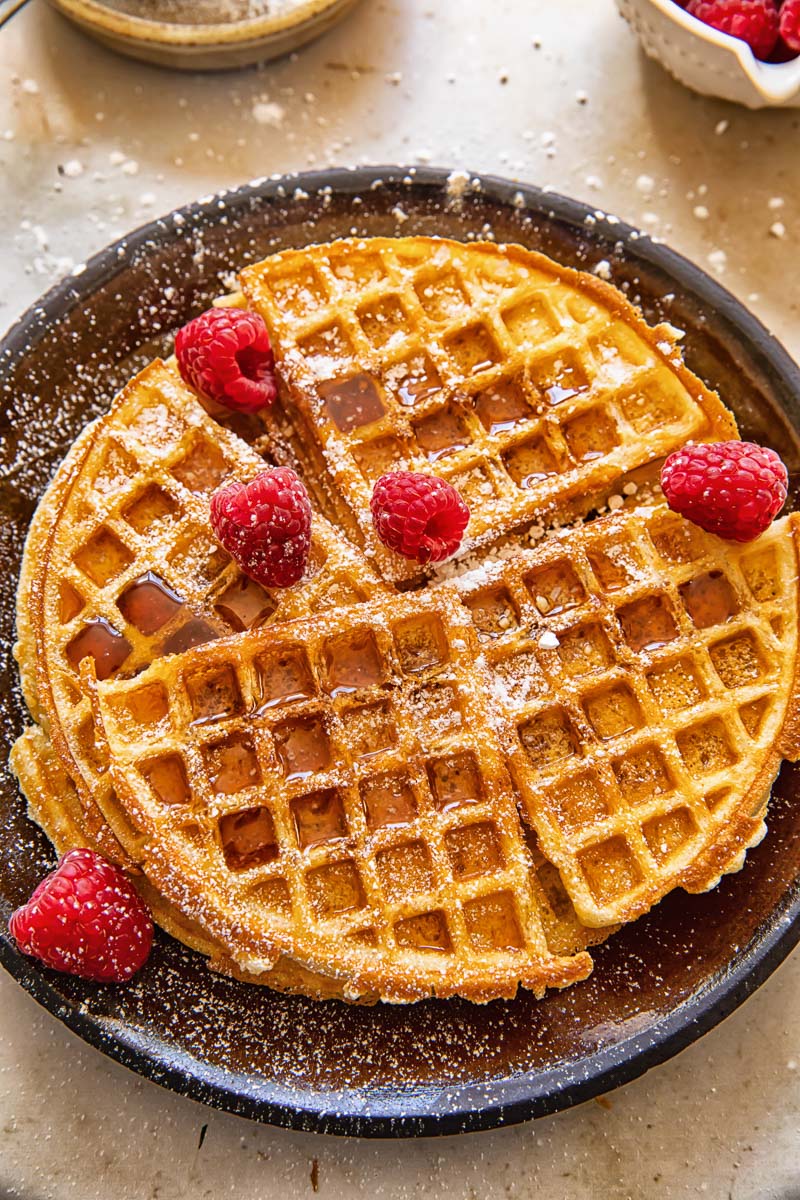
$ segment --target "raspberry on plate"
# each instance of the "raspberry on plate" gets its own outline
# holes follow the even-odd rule
[[[21,951],[36,958],[55,970],[102,982],[126,982],[139,970],[149,955],[153,938],[153,923],[148,909],[125,874],[91,849],[76,849],[66,854],[55,869],[40,882],[27,903],[13,912],[8,929]]]
[[[779,26],[780,36],[787,47],[796,54],[800,54],[800,0],[784,0],[780,11]]]
[[[689,0],[686,9],[689,14],[722,32],[738,38],[748,44],[757,59],[767,59],[774,50],[778,40],[779,15],[774,0]]]
[[[234,411],[255,412],[271,405],[277,394],[273,352],[265,323],[259,315],[238,309],[225,307],[209,309],[183,326],[176,335],[175,352],[181,376],[187,384],[206,398],[213,400]]]
[[[215,492],[211,499],[210,518],[213,530],[223,547],[239,565],[245,574],[265,587],[289,587],[299,582],[305,571],[310,551],[312,511],[306,488],[293,470],[285,466],[263,471],[247,484],[233,482]]]
[[[371,500],[373,522],[380,540],[389,548],[404,556],[424,564],[440,562],[454,554],[460,546],[470,515],[469,509],[456,489],[447,480],[423,474],[402,471],[385,474],[376,482]]]
[[[788,478],[785,465],[774,450],[746,442],[733,441],[718,443],[689,445],[667,457],[662,469],[661,485],[670,507],[708,532],[729,540],[744,542],[753,540],[767,529],[786,501]]]

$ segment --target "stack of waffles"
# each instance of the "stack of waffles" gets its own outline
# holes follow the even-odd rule
[[[131,872],[161,925],[224,971],[283,990],[363,1002],[460,996],[478,1002],[577,982],[592,970],[588,948],[647,911],[676,885],[693,892],[713,886],[762,837],[769,789],[783,757],[797,758],[797,520],[787,516],[750,546],[726,544],[668,511],[655,488],[637,491],[632,479],[656,475],[660,459],[689,440],[725,441],[737,435],[732,415],[684,366],[670,327],[649,328],[616,289],[519,248],[410,238],[345,241],[283,253],[243,271],[237,303],[258,311],[269,327],[281,386],[279,407],[264,417],[252,446],[212,417],[169,362],[151,363],[77,441],[42,500],[28,538],[20,585],[17,654],[33,724],[11,755],[31,811],[59,850],[88,844]],[[209,496],[226,479],[248,480],[264,469],[264,457],[296,466],[316,501],[309,570],[297,586],[269,592],[242,574],[212,537]],[[375,537],[368,506],[374,480],[398,467],[439,475],[458,487],[472,514],[458,561],[432,573],[389,552]]]

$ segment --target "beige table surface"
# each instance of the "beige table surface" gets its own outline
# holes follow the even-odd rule
[[[692,96],[643,59],[610,0],[367,0],[345,23],[299,55],[257,71],[215,77],[174,75],[124,61],[90,44],[36,0],[0,33],[0,327],[5,327],[56,278],[130,228],[185,201],[274,171],[359,162],[427,162],[511,175],[586,199],[643,226],[716,273],[800,356],[800,113],[750,113]],[[401,1143],[355,1143],[262,1128],[166,1093],[87,1048],[4,976],[0,977],[0,1197],[52,1200],[311,1197],[313,1165],[320,1198],[440,1196],[470,1200],[542,1196],[552,1200],[656,1200],[697,1195],[722,1200],[796,1200],[800,1195],[800,955],[796,955],[741,1010],[681,1056],[608,1098],[527,1126],[467,1138]]]

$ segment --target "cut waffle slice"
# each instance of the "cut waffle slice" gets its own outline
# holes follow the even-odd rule
[[[87,810],[45,734],[38,726],[32,726],[16,741],[9,760],[27,799],[30,817],[43,829],[59,855],[85,846],[109,858],[110,829],[103,823],[100,833],[87,822]],[[213,970],[233,976],[247,983],[263,985],[284,993],[299,994],[318,1000],[345,999],[343,980],[310,971],[284,955],[268,970],[255,973],[242,970],[199,924],[186,918],[175,905],[169,903],[141,872],[136,871],[132,878],[158,925],[183,944],[207,957]],[[557,872],[540,852],[532,828],[525,826],[531,858],[530,882],[540,913],[548,948],[554,956],[568,956],[605,940],[613,930],[588,929],[579,922]],[[375,1003],[377,994],[360,993],[358,1003]]]
[[[76,848],[90,848],[107,857],[107,846],[102,838],[98,840],[86,821],[85,809],[71,780],[42,730],[34,725],[18,739],[11,751],[11,763],[28,801],[30,816],[44,831],[60,855]],[[188,920],[175,906],[168,903],[140,872],[132,880],[145,901],[158,925],[183,944],[207,956],[216,970],[286,993],[298,993],[317,999],[342,998],[342,989],[338,981],[317,975],[284,958],[279,959],[272,969],[257,975],[247,975],[238,970],[222,948],[195,922]],[[552,937],[561,943],[564,936],[569,937],[570,922],[563,919],[553,927]],[[366,996],[367,1003],[377,998]]]
[[[628,472],[660,458],[690,440],[724,440],[737,436],[732,414],[683,364],[669,327],[651,328],[616,288],[519,247],[417,238],[352,239],[280,253],[242,271],[240,279],[248,304],[265,318],[273,342],[286,408],[304,443],[310,479],[321,484],[321,503],[332,496],[340,523],[366,547],[386,578],[404,582],[419,574],[419,567],[390,553],[375,539],[368,501],[377,477],[400,468],[435,473],[455,484],[472,511],[463,551],[531,524],[589,511],[614,482]]]
[[[722,542],[659,505],[622,512],[550,538],[535,551],[525,552],[456,582],[482,643],[492,675],[493,699],[516,783],[547,858],[557,866],[580,920],[591,926],[623,922],[639,917],[677,884],[690,891],[707,890],[727,871],[741,867],[746,849],[763,836],[765,805],[782,758],[796,759],[800,753],[798,706],[798,516],[784,518],[750,546]]]
[[[78,669],[82,657],[91,654],[100,677],[135,674],[155,657],[270,620],[291,619],[382,592],[383,586],[362,555],[320,518],[314,520],[309,572],[297,587],[271,592],[245,578],[215,541],[208,522],[209,494],[227,478],[249,479],[265,467],[262,459],[236,436],[211,421],[173,369],[158,360],[141,372],[120,394],[109,413],[86,434],[85,454],[57,477],[41,506],[48,523],[37,518],[25,555],[18,605],[20,636],[17,652],[24,678],[36,680],[26,687],[55,749],[86,804],[88,821],[97,789],[106,784],[97,752],[89,703],[81,688]],[[97,813],[90,822],[100,836]]]
[[[207,930],[244,971],[268,969],[280,955],[341,981],[347,998],[373,993],[393,1002],[456,994],[478,1002],[514,994],[518,984],[538,992],[586,977],[592,965],[587,954],[558,955],[547,945],[538,890],[532,886],[532,862],[496,735],[487,718],[485,683],[475,665],[475,643],[467,615],[452,592],[387,598],[307,621],[259,629],[157,661],[135,679],[91,684],[91,659],[84,663],[87,686],[93,686],[98,733],[108,758],[114,799],[137,838],[127,846],[159,893]]]

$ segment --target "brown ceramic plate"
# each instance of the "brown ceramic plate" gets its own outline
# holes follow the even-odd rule
[[[453,1133],[519,1121],[570,1106],[625,1082],[672,1055],[721,1020],[757,988],[800,939],[800,771],[785,766],[774,791],[767,839],[748,856],[746,868],[701,898],[678,892],[596,952],[592,979],[538,1003],[529,995],[483,1007],[453,1001],[364,1009],[291,998],[210,975],[201,958],[160,934],[148,965],[129,987],[102,987],[53,973],[17,953],[3,933],[0,956],[7,969],[46,1007],[86,1040],[140,1073],[179,1092],[252,1118],[302,1129],[375,1136]],[[653,320],[666,318],[685,329],[687,363],[722,393],[737,412],[744,434],[780,448],[796,484],[800,459],[800,371],[761,325],[712,280],[675,254],[616,222],[608,222],[572,200],[487,178],[458,201],[448,195],[444,171],[385,169],[319,173],[249,186],[153,223],[97,257],[31,309],[0,346],[0,556],[7,585],[0,606],[0,727],[8,746],[27,720],[11,656],[13,592],[26,526],[49,476],[76,434],[137,366],[170,341],[171,332],[219,293],[230,270],[279,249],[348,234],[423,233],[517,241],[583,268],[607,258],[616,280]],[[30,821],[1,754],[0,809],[4,851],[0,868],[0,930],[52,861],[52,850]]]

